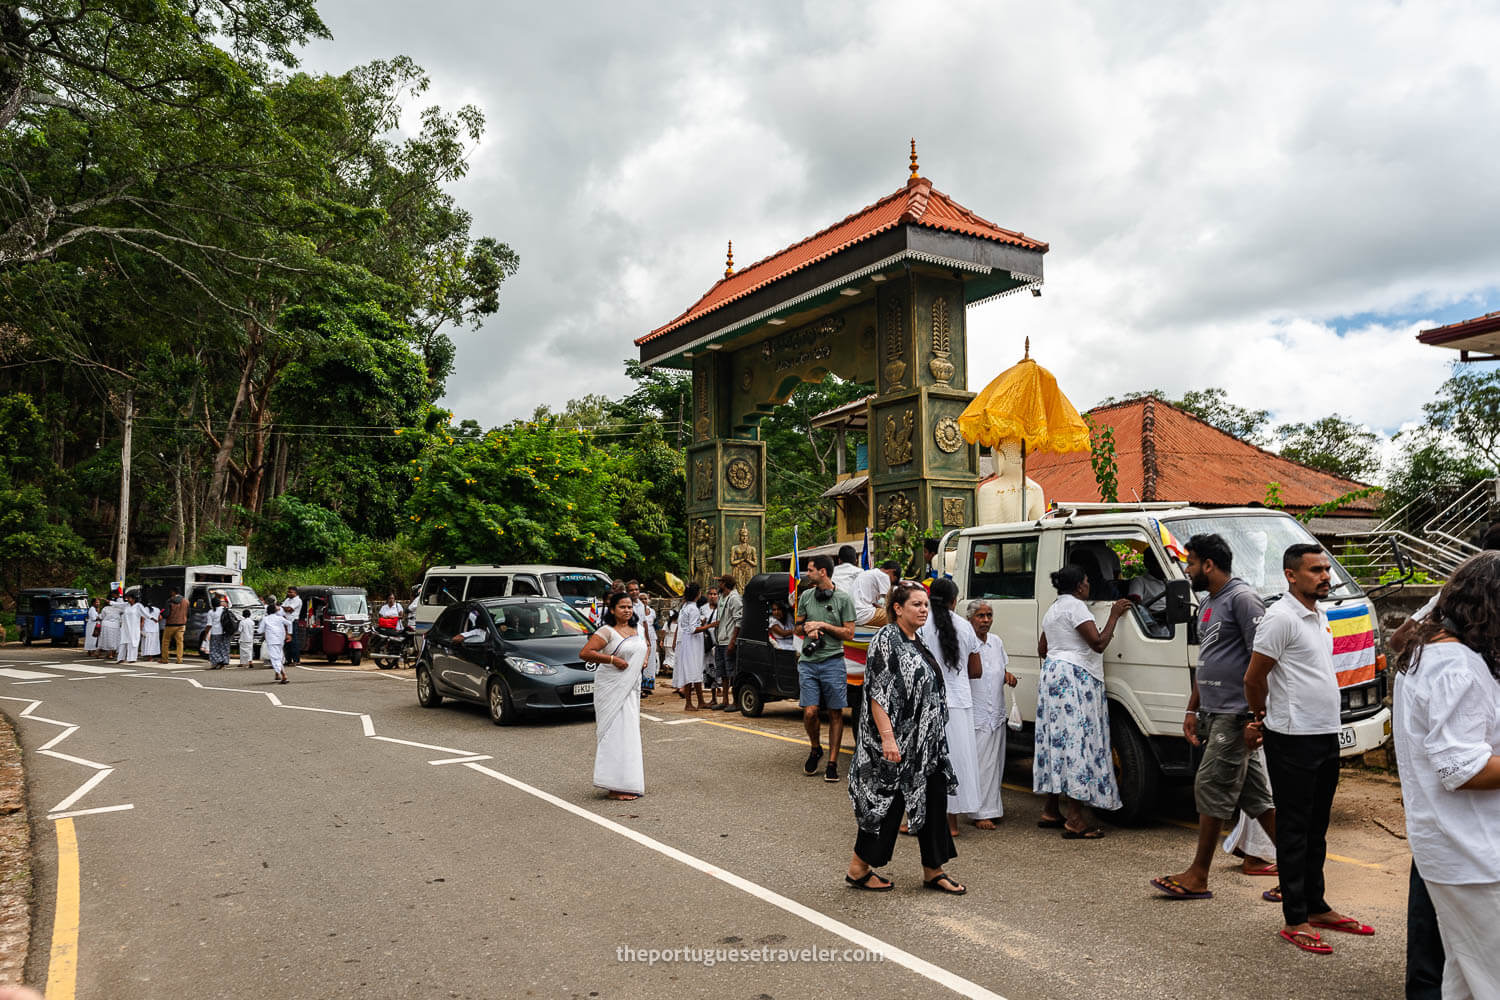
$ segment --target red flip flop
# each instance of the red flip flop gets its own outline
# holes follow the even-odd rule
[[[1317,954],[1332,954],[1333,950],[1329,945],[1323,943],[1319,934],[1298,931],[1292,933],[1284,929],[1278,932],[1281,938],[1297,947],[1301,950]]]
[[[1242,874],[1253,877],[1266,876],[1279,876],[1279,871],[1277,865],[1273,862],[1263,867],[1253,868],[1242,866]]]
[[[1321,921],[1309,921],[1310,926],[1361,936],[1372,936],[1376,933],[1374,928],[1361,922],[1354,918],[1346,918],[1340,921],[1329,922]]]

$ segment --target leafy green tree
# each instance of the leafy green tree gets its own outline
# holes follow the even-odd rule
[[[415,491],[409,504],[411,532],[418,546],[438,561],[483,562],[541,562],[613,567],[641,561],[640,548],[622,524],[621,472],[613,456],[592,444],[587,435],[550,420],[511,423],[470,441],[452,435],[443,424],[429,430],[421,453],[410,466]]]
[[[812,420],[820,413],[870,394],[870,387],[829,376],[819,383],[801,384],[782,405],[760,421],[759,433],[767,448],[767,511],[765,556],[791,549],[793,526],[798,524],[800,544],[808,546],[833,542],[835,527],[834,505],[820,496],[834,481],[837,465],[837,435],[831,431],[812,427]],[[846,441],[846,467],[853,469],[853,441]]]
[[[1424,406],[1427,427],[1432,431],[1449,435],[1476,461],[1491,469],[1500,469],[1500,370],[1485,370],[1456,364],[1453,373],[1438,389],[1437,398]]]
[[[1367,428],[1336,414],[1307,423],[1291,423],[1276,427],[1276,435],[1280,441],[1279,453],[1284,457],[1347,479],[1364,482],[1381,471],[1380,437]]]

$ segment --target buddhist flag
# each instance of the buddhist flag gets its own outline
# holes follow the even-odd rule
[[[860,565],[862,570],[867,570],[871,569],[870,530],[867,524],[864,533],[864,539]]]
[[[798,547],[798,526],[794,524],[793,549],[789,577],[789,598],[795,603],[798,582],[800,575]]]
[[[1185,563],[1187,558],[1187,554],[1170,530],[1161,522],[1153,519],[1153,523],[1158,531],[1161,542],[1166,552],[1178,561]]]
[[[1365,604],[1333,608],[1326,613],[1333,639],[1333,662],[1340,688],[1374,680],[1377,669],[1373,622],[1369,606]]]

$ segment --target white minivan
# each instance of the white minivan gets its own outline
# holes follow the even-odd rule
[[[419,592],[412,602],[412,622],[419,639],[447,606],[463,601],[505,596],[551,596],[562,600],[588,616],[596,604],[608,594],[612,580],[603,572],[589,568],[534,564],[512,565],[452,565],[431,567],[426,573]]]
[[[1105,683],[1109,700],[1111,738],[1124,807],[1114,816],[1123,823],[1148,817],[1162,780],[1191,780],[1199,758],[1181,732],[1197,652],[1196,615],[1183,565],[1166,548],[1203,532],[1223,536],[1233,554],[1233,575],[1246,580],[1266,601],[1280,599],[1286,589],[1281,566],[1283,550],[1294,543],[1317,543],[1305,526],[1286,513],[1264,508],[1199,509],[1182,504],[1064,504],[1034,522],[986,525],[950,531],[941,542],[962,602],[983,597],[994,607],[993,631],[1002,638],[1019,685],[1014,696],[1025,723],[1018,744],[1029,745],[1035,719],[1040,663],[1037,653],[1039,621],[1057,597],[1049,576],[1065,565],[1078,564],[1089,577],[1095,613],[1102,621],[1112,600],[1133,594],[1142,599],[1120,623],[1105,656]],[[1353,577],[1334,560],[1331,594],[1321,603],[1336,637],[1335,664],[1340,684],[1343,728],[1338,736],[1344,757],[1380,747],[1391,734],[1391,712],[1384,704],[1388,681],[1375,608]]]

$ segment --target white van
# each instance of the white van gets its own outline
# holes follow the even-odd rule
[[[1198,533],[1216,533],[1224,538],[1233,553],[1233,575],[1244,579],[1267,601],[1286,593],[1281,554],[1291,544],[1317,542],[1302,524],[1283,512],[1262,508],[1197,509],[1183,504],[1067,504],[1034,522],[986,525],[950,531],[939,544],[949,557],[961,602],[984,597],[995,609],[992,630],[1002,638],[1019,685],[1014,696],[1026,724],[1017,743],[1029,744],[1035,719],[1040,663],[1037,653],[1039,620],[1057,597],[1049,576],[1067,564],[1078,564],[1089,577],[1093,609],[1102,621],[1110,601],[1134,593],[1142,599],[1122,620],[1105,655],[1105,682],[1110,705],[1110,730],[1124,806],[1115,817],[1125,823],[1148,817],[1162,780],[1191,780],[1199,757],[1183,736],[1182,728],[1196,657],[1196,615],[1183,565],[1166,551],[1168,537],[1180,544]],[[1343,728],[1338,736],[1344,757],[1380,747],[1391,734],[1391,712],[1384,704],[1388,683],[1376,610],[1352,576],[1334,560],[1331,594],[1322,604],[1336,635],[1335,664],[1339,674]]]
[[[588,614],[593,605],[607,596],[612,580],[603,572],[588,568],[533,564],[512,565],[452,565],[431,567],[426,573],[421,587],[411,606],[413,626],[419,639],[447,606],[463,601],[514,595],[555,597]]]

